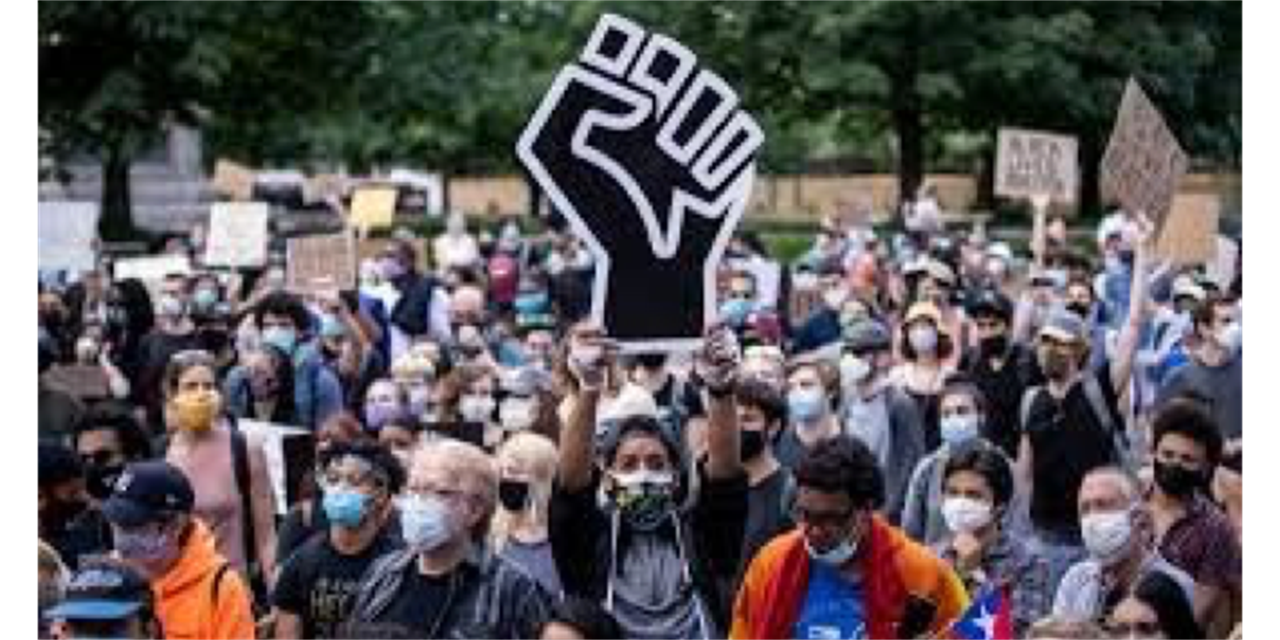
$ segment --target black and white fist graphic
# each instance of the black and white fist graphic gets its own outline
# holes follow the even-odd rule
[[[517,144],[517,155],[596,257],[591,318],[628,351],[664,350],[697,347],[705,327],[716,319],[716,272],[722,254],[748,202],[755,173],[755,154],[763,142],[763,132],[753,118],[739,108],[737,95],[720,77],[698,65],[696,56],[676,40],[651,32],[618,15],[603,14],[578,60],[560,71]]]

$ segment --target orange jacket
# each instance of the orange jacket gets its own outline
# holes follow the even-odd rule
[[[866,623],[871,638],[903,637],[898,631],[908,599],[914,597],[928,601],[936,607],[928,629],[935,638],[963,613],[968,604],[968,597],[961,581],[943,561],[876,515],[872,519],[871,529],[858,558],[864,578]],[[735,602],[730,638],[790,638],[807,594],[810,560],[801,529],[797,528],[775,538],[758,553],[750,564]]]
[[[162,625],[164,637],[168,639],[254,639],[255,631],[250,595],[240,575],[215,549],[215,539],[205,523],[193,518],[190,532],[177,563],[161,577],[151,584],[156,603],[156,613]],[[227,566],[218,582],[216,599],[214,591],[215,580],[223,566]]]

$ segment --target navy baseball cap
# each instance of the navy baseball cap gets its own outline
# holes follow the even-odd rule
[[[182,471],[162,459],[133,463],[126,467],[115,483],[111,497],[103,504],[102,511],[109,521],[123,527],[132,528],[163,520],[174,514],[191,512],[194,502],[194,494],[190,482]]]
[[[43,613],[46,619],[102,621],[121,620],[130,617],[151,600],[150,586],[140,574],[121,563],[103,559],[95,563],[88,564],[75,574],[67,585],[63,602]]]

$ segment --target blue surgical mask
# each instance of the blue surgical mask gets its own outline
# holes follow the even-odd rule
[[[345,335],[345,326],[339,318],[330,314],[325,314],[321,316],[320,325],[320,333],[322,337],[329,338],[339,338]]]
[[[216,290],[206,288],[202,288],[196,290],[193,296],[193,302],[195,306],[201,309],[209,309],[218,303],[218,295]]]
[[[974,414],[944,416],[940,420],[940,434],[943,441],[951,447],[956,447],[975,438],[979,435],[978,417]]]
[[[720,307],[720,318],[731,326],[741,326],[754,309],[754,306],[750,300],[739,298],[724,300]]]
[[[811,422],[819,418],[824,414],[826,407],[826,400],[825,395],[821,389],[816,387],[794,389],[787,396],[789,418],[794,422]]]
[[[296,333],[293,329],[284,327],[271,327],[263,331],[262,338],[263,342],[276,348],[288,355],[292,355],[296,346]]]
[[[368,497],[361,493],[347,488],[337,488],[333,490],[325,491],[322,504],[326,516],[332,523],[345,528],[354,529],[362,523],[367,509]]]
[[[519,294],[515,299],[514,304],[515,310],[521,314],[535,314],[545,312],[549,304],[548,295],[544,292],[531,292]]]
[[[411,496],[399,502],[401,528],[404,541],[407,547],[415,551],[431,551],[445,544],[454,534],[453,517],[448,508],[440,498],[435,496],[425,497]]]

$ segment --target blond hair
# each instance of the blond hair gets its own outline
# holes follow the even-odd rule
[[[1026,638],[1049,638],[1066,640],[1085,639],[1091,639],[1104,637],[1103,630],[1094,622],[1090,620],[1058,616],[1050,616],[1034,622],[1027,631]]]
[[[457,440],[446,438],[421,442],[414,454],[410,472],[411,478],[424,469],[434,469],[443,472],[448,478],[453,488],[467,495],[469,499],[478,504],[481,517],[472,531],[473,540],[483,540],[488,531],[490,522],[495,511],[498,477],[497,466],[493,457],[475,445]]]
[[[498,447],[497,458],[500,470],[510,467],[516,467],[529,476],[530,491],[528,508],[521,514],[513,514],[503,509],[496,510],[489,534],[489,539],[495,551],[501,551],[507,542],[511,532],[517,522],[523,519],[543,526],[547,525],[547,512],[553,484],[559,461],[559,454],[555,444],[550,438],[540,434],[526,431],[515,433]]]

